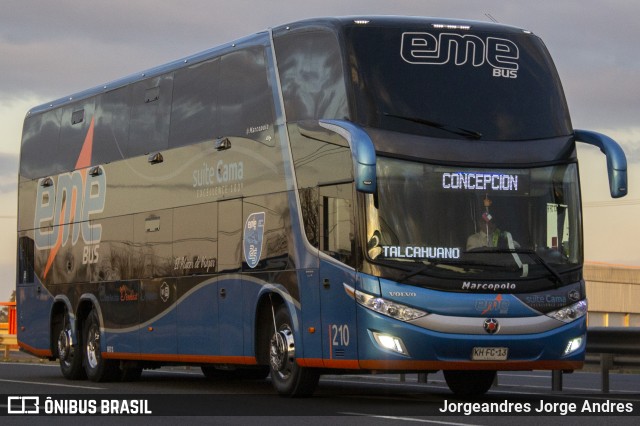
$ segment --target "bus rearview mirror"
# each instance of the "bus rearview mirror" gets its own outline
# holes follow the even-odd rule
[[[627,193],[628,189],[627,184],[627,162],[624,152],[618,143],[606,135],[591,131],[583,130],[574,130],[575,140],[581,142],[586,143],[597,147],[606,155],[607,161],[607,168],[611,198],[617,198],[624,197]]]
[[[360,192],[372,194],[376,193],[376,157],[375,148],[369,136],[364,130],[350,122],[341,120],[320,120],[319,125],[340,135],[348,141],[351,151],[354,167],[354,177],[356,190]]]

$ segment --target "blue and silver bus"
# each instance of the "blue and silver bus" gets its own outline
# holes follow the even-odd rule
[[[583,274],[583,243],[576,141],[596,145],[606,154],[612,198],[626,195],[626,157],[617,143],[602,134],[573,129],[558,75],[542,41],[530,31],[492,23],[413,17],[349,17],[305,20],[278,27],[33,108],[25,118],[20,162],[17,277],[18,341],[24,351],[58,361],[66,379],[136,380],[143,370],[169,364],[199,365],[206,377],[270,378],[277,392],[290,397],[313,394],[321,374],[384,372],[442,372],[454,394],[486,393],[499,370],[574,370],[582,367],[585,350],[587,304]]]

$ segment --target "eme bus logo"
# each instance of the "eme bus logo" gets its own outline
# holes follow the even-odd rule
[[[98,244],[101,240],[102,228],[101,224],[90,224],[91,215],[103,212],[105,207],[106,193],[107,187],[105,170],[99,165],[91,174],[85,169],[59,175],[56,182],[53,178],[39,179],[35,207],[34,225],[35,233],[34,237],[36,248],[40,250],[51,249],[44,273],[46,277],[60,248],[65,247],[71,239],[71,245],[75,246],[81,234],[85,245],[83,253],[83,264],[98,263]]]
[[[403,60],[411,64],[444,65],[452,63],[457,66],[463,66],[469,64],[476,68],[488,64],[492,69],[493,77],[517,78],[519,51],[518,46],[510,40],[496,37],[487,37],[483,39],[479,36],[468,34],[441,33],[437,36],[427,32],[407,32],[402,34],[401,49],[401,56]]]

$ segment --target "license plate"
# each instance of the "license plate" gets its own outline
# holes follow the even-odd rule
[[[472,353],[472,360],[480,361],[483,360],[489,360],[493,361],[502,360],[506,360],[508,356],[508,348],[504,347],[474,347]]]

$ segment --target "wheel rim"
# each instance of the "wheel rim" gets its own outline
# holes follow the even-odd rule
[[[67,365],[69,365],[73,355],[71,341],[71,332],[70,327],[66,326],[62,331],[61,329],[59,336],[57,344],[58,353],[59,359]]]
[[[287,323],[280,326],[280,330],[272,336],[270,343],[270,363],[272,370],[278,374],[282,378],[286,378],[291,374],[291,370],[295,359],[295,344],[292,330]]]
[[[89,329],[87,339],[86,352],[87,356],[87,360],[89,367],[93,369],[97,367],[99,363],[100,334],[99,329],[93,324]]]

